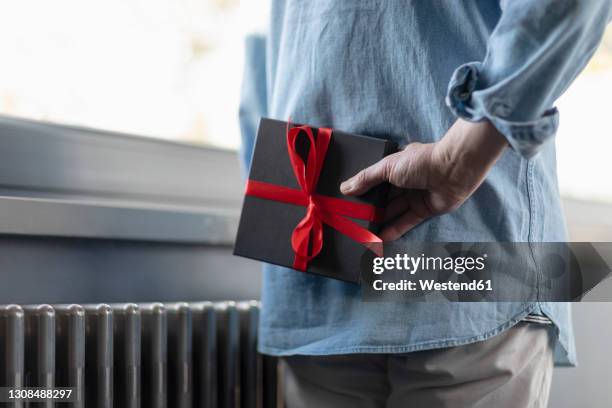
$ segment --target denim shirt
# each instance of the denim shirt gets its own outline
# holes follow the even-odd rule
[[[557,181],[554,138],[560,117],[553,104],[581,71],[597,47],[612,13],[611,0],[406,1],[402,0],[273,0],[268,33],[248,38],[240,117],[243,140],[242,157],[247,169],[260,116],[324,126],[394,140],[402,146],[412,142],[438,142],[458,116],[470,121],[490,120],[512,146],[501,157],[478,190],[459,209],[423,223],[402,237],[408,247],[410,241],[497,241],[530,242],[567,240]],[[460,345],[489,338],[514,325],[531,312],[547,315],[556,326],[555,357],[557,364],[574,364],[575,354],[569,303],[364,303],[358,286],[265,264],[259,344],[260,352],[275,355],[321,355],[355,353],[398,353]]]

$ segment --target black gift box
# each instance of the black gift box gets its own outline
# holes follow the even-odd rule
[[[291,243],[291,237],[294,229],[304,217],[307,209],[302,206],[246,195],[244,201],[234,250],[233,254],[291,268],[294,264],[295,255]],[[369,204],[379,208],[384,207],[388,189],[388,184],[381,184],[360,197],[346,197],[339,191],[340,183],[396,150],[395,143],[386,140],[351,134],[334,129],[316,188],[317,194],[353,202]],[[263,118],[260,123],[250,171],[249,180],[300,190],[289,156],[286,136],[288,127],[286,122]],[[362,244],[351,239],[328,225],[323,224],[323,248],[316,257],[308,262],[306,272],[351,282],[360,282],[360,259],[367,250]],[[296,147],[299,155],[305,159],[310,148],[307,136],[296,139]],[[379,225],[373,222],[350,218],[348,219],[376,233]],[[316,141],[319,129],[311,127]],[[292,123],[291,127],[300,126]]]

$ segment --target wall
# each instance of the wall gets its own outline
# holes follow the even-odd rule
[[[577,303],[573,304],[574,327],[576,338],[579,364],[577,368],[557,368],[554,375],[549,408],[609,408],[612,404],[612,356],[610,346],[612,342],[612,303],[600,303]]]

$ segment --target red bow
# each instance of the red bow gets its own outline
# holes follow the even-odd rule
[[[358,203],[336,198],[316,194],[316,189],[319,177],[327,152],[332,135],[332,128],[319,128],[316,140],[310,127],[304,125],[291,128],[287,125],[287,144],[290,161],[298,183],[301,189],[295,189],[253,180],[247,180],[246,195],[307,207],[306,216],[298,223],[293,232],[291,238],[292,247],[295,254],[293,268],[298,270],[305,271],[309,262],[319,254],[323,245],[323,222],[355,241],[359,242],[372,249],[372,244],[382,244],[382,240],[373,233],[345,217],[360,219],[370,221],[382,221],[382,210],[368,204]],[[310,145],[306,163],[296,151],[296,140],[301,135],[307,135]],[[376,245],[375,252],[380,255],[381,245]]]

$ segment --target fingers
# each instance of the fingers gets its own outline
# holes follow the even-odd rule
[[[384,221],[387,222],[396,218],[401,214],[405,212],[410,208],[409,197],[410,194],[414,194],[415,193],[409,190],[404,190],[402,193],[390,199],[385,209]]]
[[[407,191],[406,194],[395,199],[387,208],[387,212],[391,211],[388,218],[393,220],[383,228],[379,236],[385,241],[389,241],[396,240],[421,223],[433,215],[424,201],[424,193],[421,191]]]
[[[424,221],[424,218],[416,214],[412,211],[408,211],[401,216],[397,218],[394,222],[385,227],[379,236],[385,242],[392,241],[398,239],[419,224]]]
[[[350,195],[361,195],[382,182],[388,182],[398,187],[416,189],[428,189],[430,186],[429,181],[433,177],[431,173],[435,166],[432,166],[432,155],[434,144],[423,144],[414,142],[410,144],[403,150],[395,153],[384,158],[375,164],[361,171],[340,185],[340,189],[343,194]]]
[[[387,202],[389,202],[399,196],[405,193],[406,189],[394,186],[395,185],[390,185],[389,191],[387,195]]]
[[[392,163],[392,159],[393,155],[384,158],[373,165],[361,171],[341,184],[340,189],[343,194],[354,196],[363,194],[372,188],[379,184],[389,180],[390,167]]]

